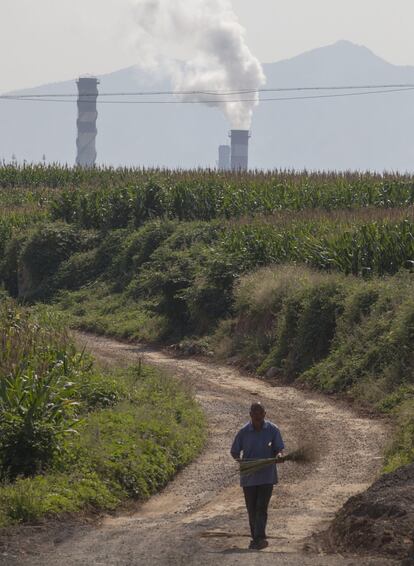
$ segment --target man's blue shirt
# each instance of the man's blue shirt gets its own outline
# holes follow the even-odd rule
[[[231,455],[235,458],[240,458],[241,453],[243,453],[242,459],[262,459],[275,457],[278,453],[284,449],[284,443],[278,427],[269,421],[264,421],[262,429],[258,431],[255,430],[252,423],[250,422],[243,426],[236,436],[231,447]],[[261,470],[250,475],[246,476],[240,478],[240,486],[245,487],[269,484],[275,484],[278,482],[276,465],[272,464]]]

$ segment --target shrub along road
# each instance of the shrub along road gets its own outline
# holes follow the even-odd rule
[[[210,430],[206,449],[198,459],[179,474],[162,493],[136,508],[132,514],[105,518],[98,524],[60,526],[52,532],[48,526],[18,536],[19,551],[10,546],[7,556],[0,557],[0,563],[51,566],[99,565],[128,566],[145,564],[158,565],[250,565],[253,559],[255,564],[292,565],[348,565],[361,563],[361,557],[317,554],[317,545],[312,534],[326,529],[334,514],[350,496],[362,491],[377,477],[382,463],[381,458],[387,435],[387,426],[382,422],[362,417],[334,400],[290,387],[274,387],[262,381],[242,375],[235,369],[192,359],[176,359],[158,351],[87,335],[78,335],[79,339],[105,364],[131,364],[140,354],[149,363],[184,377],[191,385],[208,418]],[[304,443],[312,443],[318,453],[314,463],[303,466],[288,463],[280,467],[280,483],[271,502],[268,533],[271,537],[269,548],[259,553],[245,550],[249,541],[246,515],[241,490],[238,486],[238,471],[229,454],[229,447],[234,434],[247,419],[249,406],[254,399],[265,403],[269,419],[278,424],[282,431],[289,451]],[[364,564],[384,565],[393,563],[384,557],[362,557]]]

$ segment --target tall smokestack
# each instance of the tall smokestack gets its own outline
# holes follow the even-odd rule
[[[97,155],[95,142],[97,134],[96,122],[98,114],[97,109],[98,86],[99,82],[95,77],[82,77],[77,81],[78,91],[78,111],[77,128],[78,132],[77,143],[77,152],[76,165],[83,167],[94,167]]]
[[[249,130],[231,130],[230,136],[231,140],[231,167],[232,171],[248,171],[248,150],[250,134]]]
[[[229,145],[222,145],[220,146],[219,147],[219,154],[218,169],[221,171],[229,171],[231,168],[231,149]]]

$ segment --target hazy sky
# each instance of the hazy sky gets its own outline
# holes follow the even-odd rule
[[[84,73],[102,74],[139,62],[139,53],[133,43],[133,23],[130,0],[0,0],[0,51],[1,55],[0,92],[73,78]],[[307,50],[344,39],[366,46],[393,64],[414,65],[414,35],[411,30],[414,19],[414,0],[233,0],[233,6],[247,32],[248,43],[254,54],[264,62],[275,61],[293,56]]]

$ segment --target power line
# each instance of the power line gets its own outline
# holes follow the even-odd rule
[[[209,104],[213,105],[235,103],[258,102],[257,98],[240,98],[239,99],[183,100],[108,100],[98,101],[99,104],[139,105],[170,105],[193,104]],[[400,88],[381,90],[370,90],[362,92],[355,92],[301,96],[288,97],[260,98],[260,102],[267,102],[290,101],[341,98],[405,92],[414,90],[414,85]],[[23,96],[25,97],[15,96],[0,96],[0,100],[9,100],[23,102],[32,102],[67,103],[72,104],[75,100],[67,100],[60,98],[46,98]],[[79,101],[94,104],[94,101],[84,100],[82,95]]]
[[[195,95],[218,96],[225,96],[262,93],[281,92],[308,91],[325,91],[330,90],[335,91],[342,90],[397,89],[409,89],[414,88],[414,84],[410,83],[405,83],[401,84],[356,85],[336,86],[279,87],[271,88],[254,89],[226,90],[181,90],[174,91],[170,90],[158,91],[141,91],[119,92],[100,92],[97,97],[132,96],[152,96],[173,95],[188,96]],[[0,95],[0,99],[9,99],[14,100],[18,99],[53,98],[78,98],[78,93],[56,93],[54,94],[45,93],[41,94],[20,94]],[[90,97],[96,97],[96,94],[83,94],[81,98]]]

